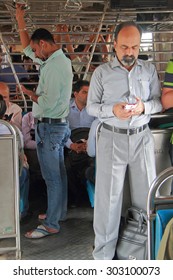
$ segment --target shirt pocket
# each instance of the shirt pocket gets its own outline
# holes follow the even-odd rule
[[[149,80],[143,79],[140,80],[141,86],[141,98],[143,101],[147,101],[149,99],[150,93],[150,85]]]

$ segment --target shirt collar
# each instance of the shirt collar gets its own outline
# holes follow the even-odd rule
[[[44,65],[45,64],[54,58],[58,56],[63,54],[63,53],[62,49],[60,49],[56,51],[51,54],[46,61],[43,61]]]
[[[80,111],[76,104],[75,99],[72,99],[70,103],[70,108],[74,109],[81,112],[87,109],[86,108],[85,106],[82,110],[81,109]]]
[[[77,108],[77,106],[75,102],[75,99],[73,98],[70,103],[70,107],[73,108]]]

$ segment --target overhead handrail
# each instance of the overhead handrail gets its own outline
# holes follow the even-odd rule
[[[95,40],[93,45],[92,48],[88,62],[87,66],[86,67],[85,73],[83,77],[83,80],[85,80],[87,76],[89,69],[93,56],[96,46],[99,36],[100,32],[102,28],[102,24],[105,16],[105,14],[108,8],[108,2],[106,2],[104,8],[100,23],[99,27],[98,28]]]
[[[80,10],[82,8],[82,4],[80,0],[67,0],[67,1],[64,7],[66,10],[72,8],[70,9],[75,9]]]

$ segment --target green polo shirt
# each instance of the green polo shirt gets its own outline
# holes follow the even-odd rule
[[[35,62],[40,63],[40,68],[39,83],[37,88],[36,93],[39,97],[38,100],[38,104],[33,101],[33,106],[32,111],[35,118],[45,117],[52,118],[63,118],[68,116],[69,110],[69,103],[71,95],[72,89],[72,85],[73,75],[72,71],[71,62],[64,54],[62,50],[60,49],[56,51],[45,61],[39,60],[41,59],[36,59],[34,54],[31,49],[30,45],[24,49],[24,53],[28,56]]]

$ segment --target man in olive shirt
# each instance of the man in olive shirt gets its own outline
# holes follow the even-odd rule
[[[161,99],[163,107],[165,110],[173,108],[173,60],[171,59],[167,64],[167,68],[166,66],[164,81],[162,90],[162,94]],[[169,151],[172,167],[173,165],[173,133],[172,133],[170,141]],[[171,189],[171,193],[173,196],[173,182],[172,180]]]
[[[48,204],[46,216],[42,224],[37,227],[36,229],[26,233],[26,238],[39,238],[59,232],[60,228],[59,221],[66,219],[67,205],[67,183],[63,152],[64,150],[64,145],[69,136],[69,128],[66,120],[69,110],[69,103],[71,95],[73,74],[70,60],[65,56],[61,49],[58,49],[51,33],[47,30],[42,28],[38,29],[32,34],[31,38],[29,38],[24,18],[25,12],[22,8],[22,4],[16,4],[16,19],[17,19],[21,42],[24,49],[24,53],[34,61],[40,64],[40,72],[39,83],[35,93],[22,86],[23,92],[29,96],[33,102],[33,107],[32,111],[36,122],[36,140],[38,157],[41,169],[42,175],[45,180],[47,187]]]

